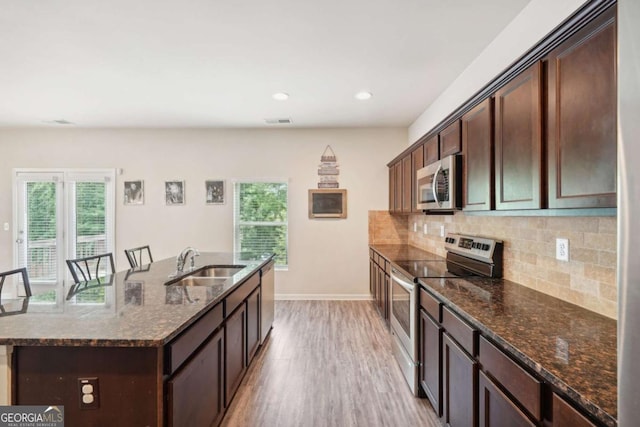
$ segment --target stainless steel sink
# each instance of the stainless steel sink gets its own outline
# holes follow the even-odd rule
[[[212,286],[224,284],[231,277],[205,277],[191,276],[187,276],[171,284],[173,285],[186,286]]]
[[[204,268],[194,272],[187,277],[222,277],[227,278],[232,276],[247,266],[241,265],[236,265],[234,266],[213,266]]]
[[[193,272],[177,281],[168,282],[167,285],[192,286],[212,286],[224,284],[227,281],[235,274],[245,268],[247,266],[241,265],[233,265],[229,266],[209,266]]]

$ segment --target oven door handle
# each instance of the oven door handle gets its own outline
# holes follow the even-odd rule
[[[433,176],[432,189],[434,199],[438,206],[441,206],[441,203],[438,198],[436,189],[437,185],[437,178],[439,173],[442,169],[442,165],[440,164],[436,170],[436,171]]]
[[[394,269],[392,269],[391,274],[391,278],[406,290],[409,292],[412,292],[415,286],[415,283],[409,282],[402,277],[395,274],[393,273],[399,273]]]

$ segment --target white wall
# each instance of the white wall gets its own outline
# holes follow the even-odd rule
[[[170,129],[163,130],[59,129],[35,130],[0,130],[0,223],[12,222],[12,168],[41,168],[50,167],[73,168],[105,167],[122,168],[125,172],[117,177],[116,237],[116,260],[119,271],[128,267],[122,251],[126,248],[150,243],[155,259],[175,256],[184,246],[191,245],[203,251],[229,251],[233,250],[232,183],[233,178],[285,178],[289,180],[289,271],[277,272],[276,294],[294,297],[299,295],[318,296],[368,297],[368,211],[387,209],[388,174],[386,163],[405,147],[407,129],[371,128],[367,129],[190,130]],[[340,165],[340,186],[348,190],[348,218],[344,220],[308,220],[307,189],[317,188],[317,170],[321,155],[328,143],[333,147]],[[213,178],[227,179],[227,204],[205,206],[204,180]],[[186,202],[185,206],[166,206],[164,199],[164,180],[186,180]],[[143,206],[123,206],[123,181],[144,179],[145,201]],[[13,268],[12,233],[0,229],[0,271]]]
[[[461,74],[414,122],[409,128],[408,139],[409,145],[416,141],[469,99],[484,86],[500,74],[510,65],[541,40],[563,21],[584,4],[586,0],[532,0],[521,12],[496,38]]]

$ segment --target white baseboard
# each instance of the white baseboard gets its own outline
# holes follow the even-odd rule
[[[275,294],[275,300],[372,300],[372,296],[369,294]]]

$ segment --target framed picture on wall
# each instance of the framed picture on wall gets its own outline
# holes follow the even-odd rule
[[[206,204],[211,205],[219,205],[225,203],[225,180],[205,180],[206,200]]]
[[[124,205],[142,205],[144,202],[144,181],[140,180],[135,180],[131,181],[124,181]]]
[[[347,189],[309,189],[309,218],[338,218],[343,219],[347,217]]]
[[[165,181],[165,199],[167,205],[181,205],[185,204],[185,181]]]

